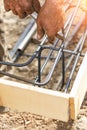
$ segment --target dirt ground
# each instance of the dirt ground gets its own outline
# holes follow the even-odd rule
[[[25,113],[19,113],[19,112],[14,110],[10,110],[4,113],[3,110],[0,109],[0,130],[87,130],[87,93],[84,100],[84,101],[80,110],[79,114],[76,121],[71,121],[67,122],[67,123],[45,117],[24,112]],[[1,0],[0,3],[0,43],[4,45],[7,51],[8,48],[8,50],[12,49],[12,47],[15,43],[19,37],[21,33],[22,32],[29,21],[29,17],[26,18],[21,20],[16,16],[14,16],[10,11],[9,13],[4,11],[3,6],[3,0]],[[23,71],[26,76],[28,69],[28,68],[23,68]],[[84,46],[84,51],[87,51],[87,46]],[[16,71],[18,72],[22,71],[21,69],[20,71]],[[8,56],[8,53],[7,54]]]

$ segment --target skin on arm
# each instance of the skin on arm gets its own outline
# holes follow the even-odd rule
[[[50,40],[53,40],[55,37],[58,31],[60,31],[61,27],[62,29],[64,25],[64,12],[62,8],[63,4],[63,1],[65,0],[45,0],[45,2],[43,6],[41,8],[40,5],[39,0],[4,0],[4,4],[6,11],[12,10],[12,12],[16,15],[17,15],[21,18],[23,18],[32,13],[35,11],[38,13],[37,23],[37,27],[38,39],[41,39],[45,33],[47,34]]]

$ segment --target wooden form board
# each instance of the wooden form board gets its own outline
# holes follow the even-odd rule
[[[69,114],[67,110],[68,110],[69,106],[69,96],[65,94],[54,91],[48,90],[41,88],[30,86],[27,85],[14,82],[2,80],[0,80],[0,100],[1,105],[9,107],[13,109],[16,109],[20,111],[24,111],[33,113],[49,117],[57,119],[59,118],[60,120],[67,121],[69,117],[68,116]],[[63,117],[62,115],[63,113]]]
[[[67,94],[60,92],[55,91],[42,88],[31,86],[33,85],[28,85],[11,81],[0,79],[0,105],[9,107],[13,109],[17,109],[19,111],[31,112],[32,113],[41,115],[64,121],[68,121],[70,119],[76,119],[78,113],[83,100],[86,92],[87,90],[87,53],[86,54],[83,61],[78,73],[71,91],[70,94]]]
[[[81,65],[78,73],[73,85],[72,89],[70,93],[70,108],[71,114],[70,112],[71,119],[76,119],[77,116],[79,112],[79,110],[84,99],[84,97],[87,91],[87,51],[85,55],[85,56]]]

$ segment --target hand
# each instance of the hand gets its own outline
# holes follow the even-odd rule
[[[43,5],[39,13],[37,20],[37,27],[38,39],[41,39],[43,36],[45,32],[48,36],[50,40],[54,40],[55,37],[58,31],[60,31],[61,27],[62,29],[64,25],[64,13],[62,9],[63,2],[61,1],[63,0],[46,0],[45,4]]]
[[[38,13],[40,10],[40,5],[39,0],[4,0],[4,6],[6,11],[12,10],[12,12],[16,15],[17,15],[21,18],[23,18],[32,13],[35,11]]]

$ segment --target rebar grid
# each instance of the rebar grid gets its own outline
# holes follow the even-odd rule
[[[83,24],[84,22],[86,12],[81,11],[80,6],[81,0],[77,0],[74,7],[72,7],[73,2],[72,2],[73,0],[68,1],[67,3],[67,0],[65,2],[65,9],[66,15],[68,10],[69,10],[68,16],[63,29],[64,30],[64,34],[63,35],[62,30],[59,32],[57,33],[63,37],[63,41],[59,38],[57,36],[51,46],[47,43],[48,41],[48,37],[45,35],[43,39],[40,41],[39,41],[36,39],[33,40],[37,42],[38,42],[38,46],[36,50],[32,53],[34,54],[24,53],[24,51],[30,43],[33,36],[36,30],[36,28],[35,19],[32,19],[31,17],[31,24],[29,24],[11,52],[10,51],[10,55],[14,62],[10,63],[11,62],[1,61],[0,60],[0,64],[7,65],[5,66],[10,66],[19,67],[28,66],[33,62],[34,62],[36,59],[38,64],[37,69],[38,73],[36,77],[33,78],[34,80],[27,79],[13,74],[7,73],[9,72],[0,71],[0,75],[1,74],[26,82],[34,85],[38,85],[40,87],[45,87],[51,80],[54,72],[59,70],[58,69],[57,67],[60,61],[62,66],[60,76],[57,80],[57,82],[54,88],[52,89],[56,90],[60,90],[63,91],[67,93],[69,88],[78,62],[80,57],[84,57],[84,55],[82,52],[83,46],[85,42],[87,34],[87,30],[85,28]],[[82,30],[80,38],[78,39],[78,43],[76,43],[76,45],[73,50],[67,49],[73,39],[77,34],[78,36],[79,31],[82,27],[82,24],[84,29]],[[22,63],[16,63],[16,60],[19,59],[20,56],[25,57],[25,56],[29,58],[28,59],[26,62]],[[50,65],[50,69],[49,69],[48,73],[46,73],[44,80],[42,78],[44,74],[45,69],[48,63],[50,64],[52,61],[52,65]],[[72,62],[73,62],[73,67],[72,65],[70,73],[66,81],[65,80],[66,76],[66,72],[69,68]],[[80,20],[80,17],[77,23],[74,23],[78,16],[79,10],[80,10],[82,14],[82,18]],[[42,55],[43,51],[44,53],[46,49],[49,53],[45,54],[47,55]],[[31,15],[35,18],[38,16]],[[56,54],[55,55],[55,56],[52,55]],[[67,59],[68,56],[68,61]],[[67,60],[67,64],[66,62]]]

